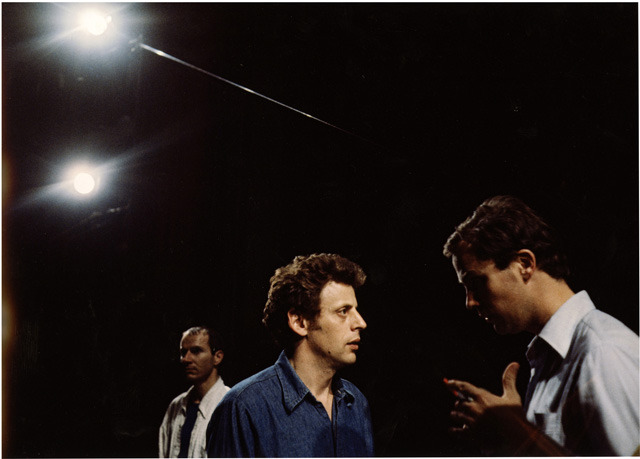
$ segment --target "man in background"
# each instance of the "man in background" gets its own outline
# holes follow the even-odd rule
[[[450,417],[457,423],[456,432],[482,438],[497,437],[500,444],[484,446],[501,448],[500,455],[574,455],[589,456],[632,455],[640,445],[639,406],[639,337],[618,320],[596,309],[586,291],[574,293],[566,281],[569,271],[566,259],[553,229],[522,201],[508,196],[498,196],[485,201],[458,227],[445,244],[444,255],[451,258],[459,280],[466,290],[466,308],[475,312],[500,334],[529,332],[535,335],[526,353],[532,369],[524,404],[516,389],[517,363],[510,363],[503,375],[503,396],[498,396],[464,381],[444,381],[459,399]]]
[[[159,431],[159,457],[165,458],[174,457],[206,457],[206,430],[213,411],[228,390],[219,374],[219,367],[224,357],[222,341],[218,334],[206,327],[192,327],[184,332],[180,344],[180,360],[184,368],[187,380],[193,384],[188,390],[175,398],[168,407]]]
[[[263,321],[276,340],[284,349],[274,365],[241,382],[229,391],[216,410],[210,424],[209,457],[296,457],[373,456],[373,436],[368,402],[356,386],[336,375],[337,370],[355,363],[360,341],[360,333],[367,326],[359,312],[355,292],[365,281],[365,274],[358,265],[338,255],[328,254],[316,254],[308,256],[298,256],[288,265],[277,269],[271,280]]]

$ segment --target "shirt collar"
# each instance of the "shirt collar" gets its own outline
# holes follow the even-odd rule
[[[586,291],[583,290],[574,295],[561,306],[552,316],[547,322],[539,334],[530,342],[527,352],[527,356],[534,353],[534,349],[538,340],[543,340],[564,359],[569,351],[574,331],[578,324],[588,312],[595,309],[595,307]]]
[[[351,404],[355,399],[353,393],[346,388],[343,383],[342,379],[338,377],[334,377],[333,380],[332,387],[334,396],[337,400],[341,400],[344,398],[347,404]]]
[[[284,351],[282,351],[275,365],[275,370],[281,384],[285,408],[290,412],[294,410],[302,401],[306,397],[311,394],[309,389],[301,380],[291,365]],[[341,378],[334,376],[332,383],[332,390],[335,398],[339,400],[345,398],[348,404],[354,400],[354,396],[345,388]]]
[[[223,390],[224,386],[224,382],[219,375],[217,380],[211,388],[210,388],[202,399],[199,405],[199,411],[202,416],[207,417],[207,413],[211,413],[213,408],[211,405],[216,403],[219,399],[218,399],[217,395],[219,391]]]
[[[212,403],[216,400],[215,394],[224,387],[224,383],[221,377],[219,376],[216,382],[208,391],[202,399],[198,405],[198,411],[203,417],[207,417],[206,413],[209,406]],[[183,400],[181,408],[182,412],[186,414],[187,406],[191,401],[195,390],[195,386],[191,386]]]

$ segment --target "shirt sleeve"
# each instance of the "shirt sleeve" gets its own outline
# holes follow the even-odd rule
[[[207,430],[207,453],[208,457],[256,457],[255,446],[256,432],[255,427],[252,422],[250,414],[242,402],[234,398],[223,399],[223,400],[217,407],[213,414]]]
[[[603,455],[615,455],[628,456],[634,453],[640,444],[639,401],[639,371],[637,349],[623,349],[602,344],[587,355],[581,369],[579,395],[582,408],[582,414],[585,421],[584,433],[592,444],[593,451]]]

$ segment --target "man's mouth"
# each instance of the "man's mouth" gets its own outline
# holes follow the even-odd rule
[[[488,323],[492,322],[491,321],[489,316],[488,315],[480,314],[480,318],[484,321]]]
[[[355,350],[359,349],[360,339],[356,339],[358,340],[354,340],[346,344],[353,350]]]
[[[477,312],[479,317],[484,321],[488,323],[490,323],[491,322],[490,317],[486,314],[479,310]]]

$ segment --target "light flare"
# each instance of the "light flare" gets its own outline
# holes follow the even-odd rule
[[[95,10],[89,10],[91,11],[86,11],[80,14],[79,19],[81,29],[82,29],[95,36],[103,35],[111,22],[111,17]]]
[[[86,172],[80,172],[75,176],[73,184],[76,191],[81,194],[87,194],[92,192],[95,188],[96,182],[93,176]]]

